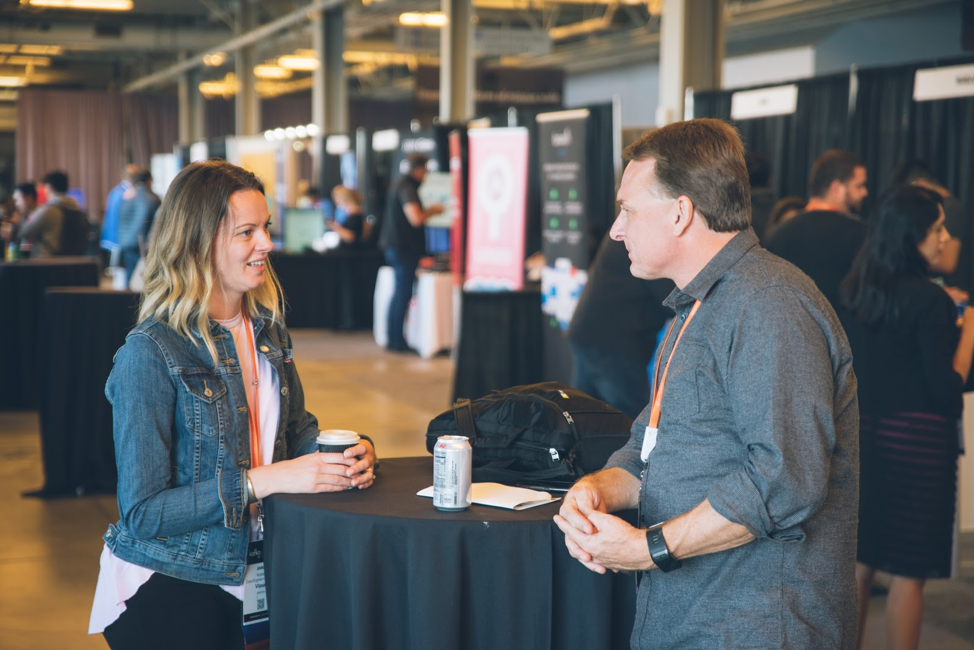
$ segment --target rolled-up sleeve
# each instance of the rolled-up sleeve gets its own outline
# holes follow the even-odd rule
[[[835,394],[833,362],[828,339],[821,319],[832,316],[811,310],[804,296],[789,288],[772,286],[761,290],[744,303],[735,330],[725,372],[728,396],[745,455],[740,469],[720,478],[709,489],[707,498],[716,511],[729,520],[745,526],[755,537],[803,538],[800,525],[820,508],[827,494],[831,456],[836,442],[834,406]]]

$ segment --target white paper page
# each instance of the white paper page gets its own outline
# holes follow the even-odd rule
[[[476,504],[515,510],[522,510],[558,501],[560,497],[555,498],[546,492],[508,486],[497,483],[473,483],[471,501]],[[433,485],[417,493],[418,496],[432,498],[434,490]]]

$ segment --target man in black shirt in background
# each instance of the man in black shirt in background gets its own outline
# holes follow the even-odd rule
[[[437,204],[424,209],[418,195],[418,189],[426,175],[429,158],[419,153],[408,156],[408,172],[395,183],[388,196],[384,218],[379,240],[379,247],[383,250],[387,264],[394,269],[395,285],[388,309],[387,332],[389,350],[402,352],[408,350],[404,335],[404,323],[412,293],[419,261],[426,253],[425,237],[423,223],[431,217],[443,213],[443,206]]]
[[[866,167],[858,156],[848,151],[833,149],[822,154],[813,164],[809,181],[809,201],[804,212],[787,221],[775,230],[767,243],[767,250],[794,264],[813,280],[834,308],[838,308],[838,286],[848,272],[865,238],[866,226],[857,216],[868,193]]]

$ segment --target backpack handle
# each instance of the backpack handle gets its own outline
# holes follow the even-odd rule
[[[473,417],[471,400],[467,398],[458,398],[453,405],[455,419],[458,435],[465,436],[469,439],[471,446],[475,446],[477,442],[477,435]]]

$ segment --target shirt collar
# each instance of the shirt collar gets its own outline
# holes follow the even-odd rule
[[[723,246],[695,277],[682,289],[675,288],[663,303],[677,310],[697,300],[704,301],[713,287],[728,270],[750,250],[758,245],[758,239],[753,230],[749,228],[739,232]]]

